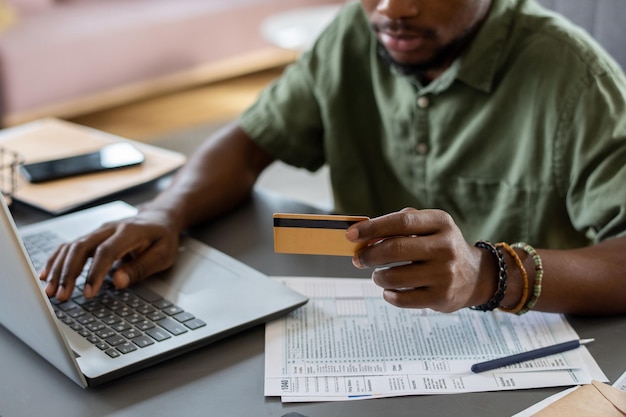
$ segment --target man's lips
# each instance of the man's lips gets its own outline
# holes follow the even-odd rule
[[[385,48],[390,51],[401,52],[408,52],[416,50],[423,46],[426,39],[424,36],[416,35],[401,35],[384,32],[379,32],[379,39]]]

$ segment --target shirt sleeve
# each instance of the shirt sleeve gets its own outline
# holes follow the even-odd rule
[[[611,67],[601,73],[594,74],[584,81],[583,86],[570,97],[571,109],[571,120],[562,119],[562,135],[556,143],[556,169],[564,168],[561,172],[562,183],[566,185],[566,202],[574,227],[589,236],[593,241],[598,242],[608,238],[626,235],[626,78],[617,67]]]
[[[319,104],[316,99],[315,91],[309,68],[310,56],[315,52],[311,51],[302,56],[297,62],[287,67],[282,76],[262,92],[257,101],[248,109],[244,112],[239,121],[243,130],[264,149],[274,157],[288,164],[314,171],[321,167],[325,162],[323,143],[323,136],[324,132]]]

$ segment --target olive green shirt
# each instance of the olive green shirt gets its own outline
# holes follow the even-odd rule
[[[377,42],[359,3],[349,4],[309,50],[278,79],[239,120],[243,129],[271,155],[292,165],[313,171],[328,163],[337,212],[375,216],[408,207],[442,209],[450,213],[468,240],[524,241],[536,246],[558,248],[577,247],[626,233],[626,79],[621,69],[589,36],[560,17],[549,13],[531,0],[494,0],[489,16],[469,48],[444,74],[426,86],[391,69],[377,54]]]

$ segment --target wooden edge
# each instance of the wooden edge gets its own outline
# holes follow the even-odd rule
[[[298,56],[298,52],[279,48],[269,47],[264,49],[196,67],[185,71],[127,85],[82,97],[44,106],[26,112],[3,115],[2,126],[7,127],[17,125],[44,117],[70,118],[131,102],[199,85],[223,80],[267,69],[279,67],[293,62]]]

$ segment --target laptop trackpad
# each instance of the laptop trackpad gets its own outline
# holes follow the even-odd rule
[[[231,270],[217,262],[212,256],[210,249],[204,246],[196,247],[192,241],[189,245],[181,246],[177,260],[173,267],[157,276],[154,283],[163,291],[171,294],[180,293],[187,295],[197,294],[202,291],[210,287],[215,287],[216,282],[226,282],[238,278],[238,275]]]

